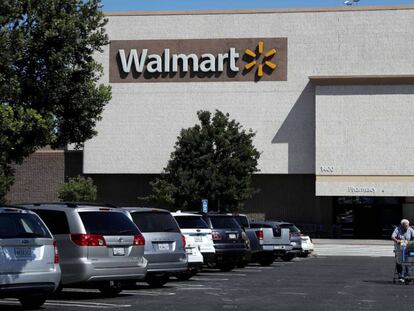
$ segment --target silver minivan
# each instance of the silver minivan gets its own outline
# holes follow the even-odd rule
[[[128,212],[131,218],[143,234],[146,240],[145,249],[145,257],[148,261],[147,275],[145,281],[152,287],[160,287],[167,283],[171,275],[179,275],[187,272],[188,268],[185,246],[185,240],[176,221],[169,211],[161,209],[149,208],[130,207],[123,209]]]
[[[1,269],[0,278],[0,298],[18,298],[25,308],[38,308],[44,303],[49,294],[53,293],[59,285],[61,274],[56,242],[48,229],[39,217],[34,213],[23,208],[15,207],[0,206],[0,265]]]
[[[61,283],[62,287],[79,287],[98,288],[105,296],[114,296],[122,291],[122,286],[126,283],[132,283],[144,279],[146,274],[147,262],[144,256],[145,239],[135,224],[119,209],[100,205],[69,203],[42,203],[38,204],[23,205],[38,214],[48,226],[58,242],[58,248],[61,260],[62,279]]]

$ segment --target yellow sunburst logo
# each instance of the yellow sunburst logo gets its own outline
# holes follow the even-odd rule
[[[251,58],[251,61],[244,65],[245,70],[251,70],[254,66],[258,65],[256,73],[259,78],[263,76],[264,72],[264,67],[267,67],[271,72],[276,69],[277,65],[274,62],[270,61],[275,54],[276,56],[277,50],[274,48],[268,51],[264,54],[262,58],[261,57],[263,53],[264,49],[264,45],[263,41],[259,41],[255,52],[249,49],[245,49],[245,55]],[[260,58],[262,60],[259,62]]]

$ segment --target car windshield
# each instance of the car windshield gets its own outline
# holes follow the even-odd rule
[[[280,227],[282,228],[286,228],[290,230],[290,233],[300,233],[300,231],[295,225],[291,224],[281,224]]]
[[[135,223],[142,232],[170,232],[179,233],[180,229],[177,224],[173,217],[170,213],[164,212],[158,212],[155,211],[151,212],[139,212],[131,213],[133,219]]]
[[[207,224],[201,217],[197,216],[176,216],[175,218],[179,225],[181,229],[190,229],[194,228],[199,229],[208,229],[208,225]]]
[[[14,213],[0,213],[0,239],[23,238],[51,238],[50,234],[37,215],[32,214]]]
[[[129,218],[125,214],[118,212],[109,212],[99,211],[95,212],[78,212],[84,225],[87,234],[110,235],[136,235],[140,234],[139,230]]]
[[[213,228],[218,229],[226,228],[235,229],[240,229],[240,225],[238,223],[233,217],[229,216],[210,216],[211,221]]]

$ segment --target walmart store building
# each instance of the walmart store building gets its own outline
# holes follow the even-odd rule
[[[67,177],[82,173],[93,177],[99,188],[99,200],[124,205],[137,204],[137,197],[147,195],[150,189],[148,183],[165,167],[180,129],[196,124],[196,111],[218,109],[228,113],[245,127],[256,130],[255,146],[261,151],[260,173],[254,176],[255,186],[261,190],[246,205],[245,212],[264,212],[268,218],[290,220],[327,235],[363,237],[388,236],[391,224],[397,223],[402,216],[414,219],[414,6],[399,7],[367,7],[289,10],[148,13],[136,12],[108,14],[107,30],[111,43],[97,58],[104,66],[103,82],[112,85],[113,97],[104,112],[102,121],[97,126],[98,136],[87,142],[83,151],[38,151],[18,169],[18,180],[8,197],[13,202],[56,200],[56,189]]]

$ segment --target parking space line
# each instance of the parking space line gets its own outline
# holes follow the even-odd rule
[[[229,281],[229,279],[221,278],[204,278],[206,277],[198,278],[200,277],[194,278],[195,277],[191,278],[195,281]]]
[[[172,292],[158,291],[154,291],[136,290],[125,290],[124,293],[129,294],[139,295],[152,296],[169,296],[174,295],[176,294]]]
[[[237,276],[244,277],[248,275],[246,274],[239,274],[235,273],[230,272],[226,273],[200,273],[200,276],[206,275],[211,276],[216,276],[214,275],[221,276]]]
[[[66,301],[59,301],[49,300],[43,305],[47,306],[51,306],[72,307],[90,308],[99,309],[103,309],[124,308],[128,308],[133,306],[131,305],[109,304],[103,303],[86,302],[84,301],[80,302]],[[8,304],[19,305],[20,303],[19,301],[10,299],[6,299],[4,300],[0,300],[1,305],[2,304]]]
[[[179,288],[179,290],[221,290],[219,291],[223,290],[221,288],[205,287],[203,288],[197,287],[193,288]]]
[[[111,307],[117,307],[126,308],[132,306],[130,305],[123,305],[111,303],[96,302],[88,301],[82,301],[82,302],[63,300],[58,300],[50,299],[52,300],[48,300],[48,302],[59,303],[70,304],[74,304],[74,305],[78,304],[82,304],[94,306]]]
[[[238,270],[240,269],[235,270],[237,269],[231,271],[238,272],[242,272],[251,273],[262,272],[262,270],[254,269],[247,270],[243,269]]]
[[[200,284],[184,283],[168,283],[167,286],[176,287],[204,287],[205,285]]]

